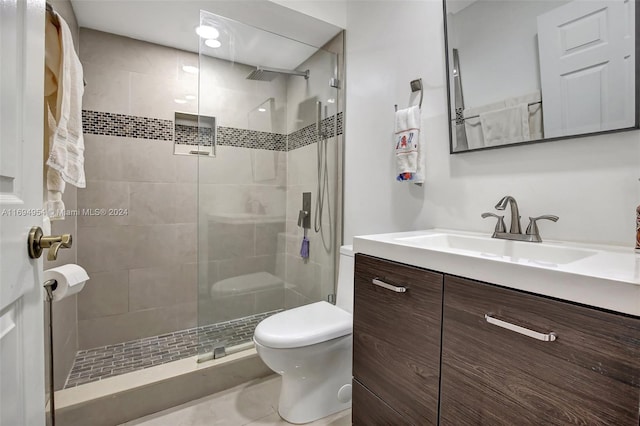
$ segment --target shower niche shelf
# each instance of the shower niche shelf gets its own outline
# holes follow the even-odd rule
[[[179,155],[193,155],[215,157],[216,135],[216,118],[214,117],[180,112],[175,112],[174,117],[174,154]]]

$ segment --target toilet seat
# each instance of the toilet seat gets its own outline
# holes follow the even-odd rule
[[[321,301],[282,312],[265,319],[255,329],[254,338],[257,343],[266,347],[278,349],[304,347],[351,334],[353,327],[353,315],[325,301]]]

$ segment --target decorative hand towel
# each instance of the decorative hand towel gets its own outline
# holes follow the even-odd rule
[[[419,184],[424,183],[423,160],[421,151],[420,134],[420,109],[417,105],[409,108],[400,110],[396,112],[395,121],[395,130],[394,139],[397,173],[397,181],[410,181]]]
[[[480,118],[485,146],[493,146],[530,140],[529,121],[529,112],[527,103],[523,103],[516,106],[480,114]]]
[[[52,212],[52,219],[64,219],[64,211],[59,208],[64,208],[61,199],[64,181],[80,188],[86,187],[84,168],[84,145],[82,129],[82,96],[84,91],[82,66],[74,49],[72,36],[68,26],[60,14],[54,13],[58,26],[57,34],[47,30],[46,50],[50,52],[44,56],[49,59],[57,53],[58,59],[47,61],[45,81],[49,86],[47,93],[50,99],[55,96],[55,107],[52,102],[47,102],[53,118],[49,120],[49,155],[46,163],[49,167],[47,174],[47,185],[48,195],[46,209]],[[51,83],[55,83],[55,91],[50,90]]]

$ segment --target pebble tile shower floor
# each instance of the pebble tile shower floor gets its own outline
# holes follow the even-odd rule
[[[76,355],[73,366],[64,388],[69,388],[130,372],[193,356],[198,353],[198,347],[205,347],[217,342],[224,341],[227,347],[250,341],[256,326],[263,319],[281,311],[276,310],[216,324],[208,325],[111,345],[79,351]]]

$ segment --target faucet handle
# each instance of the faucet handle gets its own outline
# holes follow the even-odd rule
[[[543,219],[550,220],[556,223],[559,219],[559,217],[554,215],[544,215],[536,217],[529,217],[530,222],[526,230],[526,235],[534,235],[539,237],[539,230],[537,225],[537,221]]]
[[[493,217],[498,219],[495,228],[493,236],[494,238],[497,233],[505,233],[506,231],[506,227],[504,221],[504,216],[501,216],[493,213],[487,212],[481,214],[482,218]]]

